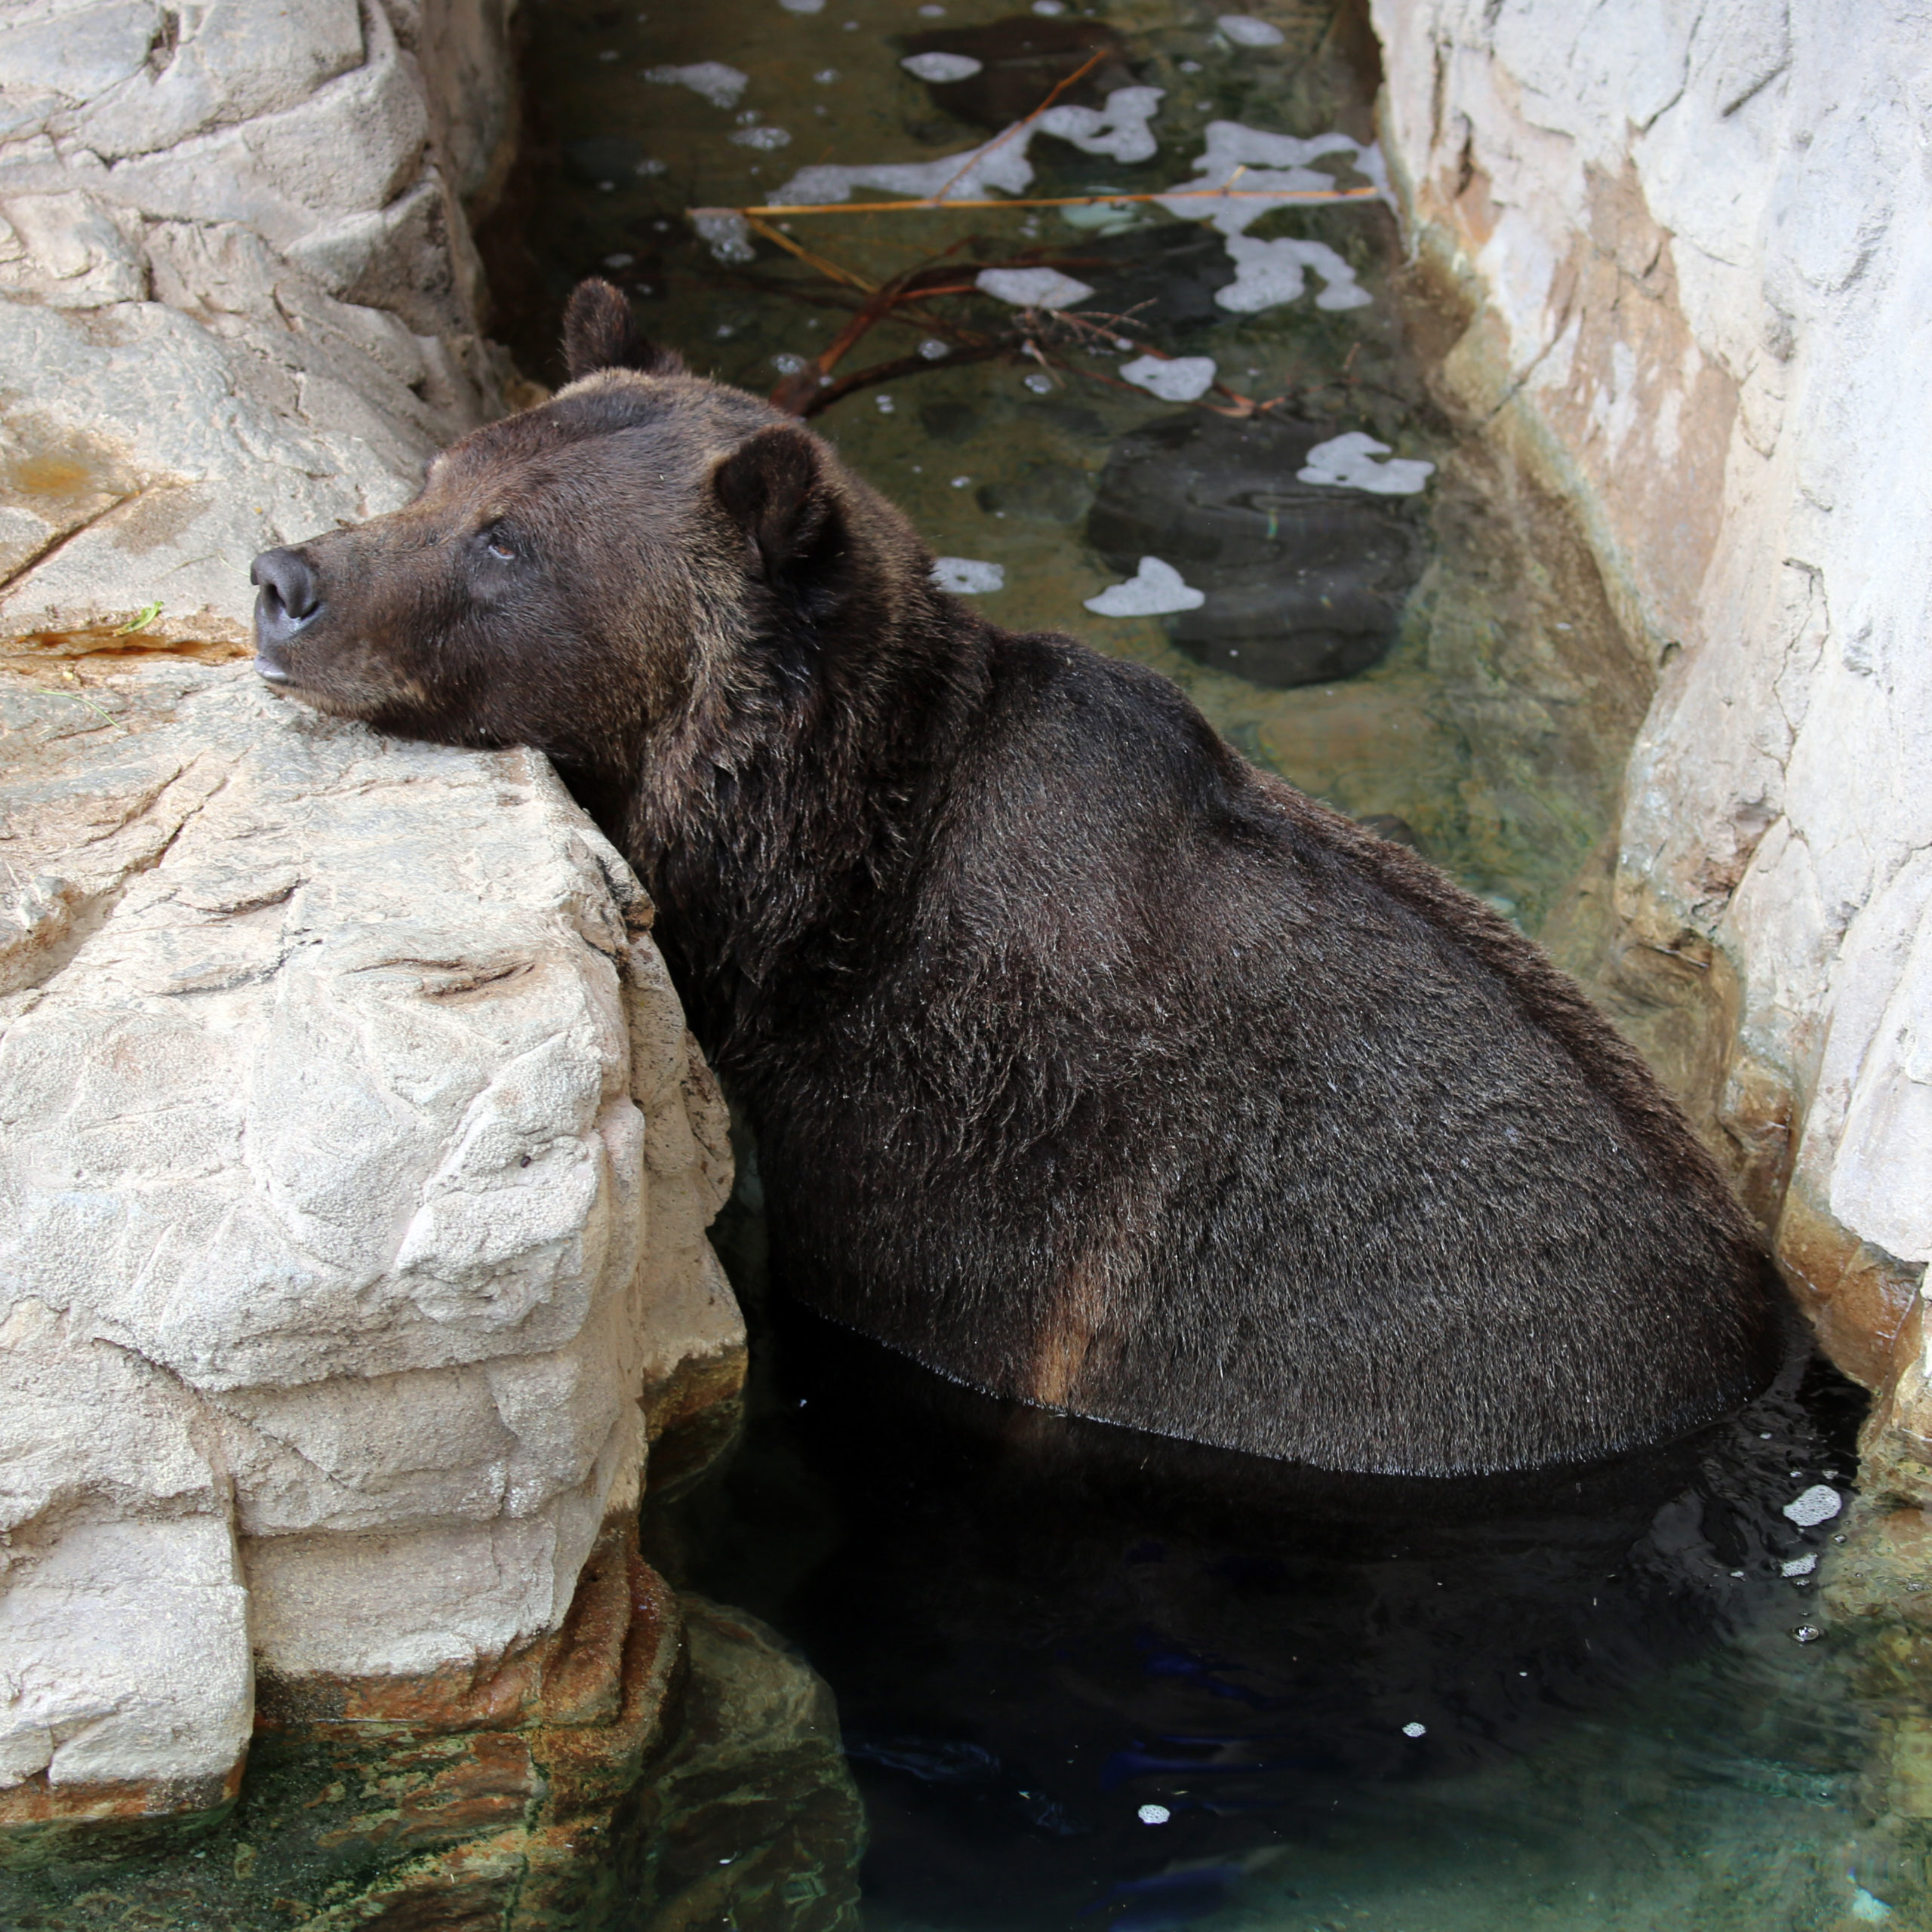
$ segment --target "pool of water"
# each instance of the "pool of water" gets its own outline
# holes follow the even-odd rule
[[[646,1517],[654,1561],[782,1631],[831,1685],[869,1824],[860,1875],[870,1932],[1029,1932],[1089,1927],[1454,1932],[1497,1927],[1819,1929],[1904,1912],[1918,1895],[1917,1854],[1868,1804],[1875,1712],[1859,1692],[1856,1650],[1817,1635],[1817,1560],[1843,1540],[1841,1517],[1801,1526],[1784,1508],[1815,1486],[1846,1493],[1859,1398],[1799,1351],[1781,1384],[1741,1415],[1690,1441],[1604,1466],[1500,1481],[1417,1483],[1327,1476],[993,1401],[945,1383],[797,1308],[767,1276],[759,1217],[741,1195],[718,1233],[758,1337],[749,1428],[724,1466]]]
[[[1244,754],[1351,814],[1382,820],[1535,931],[1611,826],[1619,776],[1650,688],[1567,515],[1432,402],[1426,374],[1460,328],[1454,302],[1407,265],[1386,200],[1238,210],[1247,244],[1324,247],[1298,295],[1239,312],[1219,302],[1238,273],[1229,236],[1156,204],[777,217],[717,248],[687,218],[690,209],[770,205],[801,173],[812,201],[828,202],[822,171],[910,165],[949,179],[990,139],[998,119],[905,69],[918,38],[1017,21],[995,45],[1017,45],[1030,16],[990,0],[831,0],[811,13],[768,0],[724,0],[702,8],[530,0],[521,11],[527,123],[522,161],[483,239],[503,333],[530,375],[555,383],[561,305],[580,276],[604,274],[627,291],[645,328],[704,373],[768,394],[833,344],[874,289],[908,275],[968,292],[924,297],[871,326],[830,368],[838,398],[811,418],[851,465],[908,511],[937,554],[997,568],[1001,587],[977,596],[986,616],[1016,629],[1059,628],[1173,676]],[[1378,54],[1359,7],[1294,0],[1265,8],[1272,45],[1235,45],[1208,4],[1126,0],[1100,15],[1068,8],[1037,26],[1111,32],[1106,78],[1161,91],[1137,160],[1027,134],[1028,199],[1272,180],[1371,189]],[[1359,675],[1283,688],[1237,675],[1269,641],[1242,632],[1254,606],[1327,594],[1387,611],[1386,655]],[[1413,494],[1299,486],[1301,452],[1350,435],[1373,436],[1398,463],[1435,466]],[[1209,601],[1189,616],[1104,616],[1088,608],[1157,546]],[[1060,320],[980,293],[978,273],[1012,263],[1048,266],[1093,290]],[[1220,388],[1179,405],[1125,380],[1122,370],[1164,358],[1211,361]],[[1002,66],[976,40],[994,71],[1048,85],[1078,61]],[[1260,167],[1281,136],[1317,148],[1300,171]],[[1311,551],[1333,562],[1327,577],[1306,581]],[[845,183],[835,192],[873,202],[890,196]]]

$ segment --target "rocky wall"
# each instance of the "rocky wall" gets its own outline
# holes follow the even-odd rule
[[[718,1432],[743,1374],[743,1324],[704,1231],[731,1179],[724,1110],[651,937],[648,900],[537,753],[466,753],[387,740],[275,700],[245,665],[254,552],[406,501],[437,448],[504,408],[507,361],[484,339],[466,212],[500,180],[514,121],[503,2],[21,0],[0,16],[0,1836],[26,1857],[77,1826],[209,1810],[234,1798],[258,1708],[376,1740],[460,1734],[478,1764],[556,1733],[613,1803],[654,1737],[667,1638],[630,1644],[631,1611],[663,1587],[621,1552],[654,1441]],[[503,1802],[538,1838],[561,1786],[534,1770]],[[574,1630],[604,1631],[590,1694]],[[497,1860],[512,1893],[537,1838]],[[437,1815],[465,1843],[462,1807]]]
[[[1867,1440],[1866,1481],[1880,1493],[1932,1500],[1932,1417],[1918,1299],[1932,1240],[1932,565],[1921,536],[1932,507],[1932,447],[1921,431],[1922,349],[1932,328],[1932,194],[1922,133],[1932,63],[1922,11],[1896,0],[1616,0],[1584,10],[1561,0],[1374,0],[1386,69],[1383,129],[1414,253],[1460,303],[1467,325],[1444,363],[1445,400],[1538,479],[1576,503],[1655,691],[1627,774],[1609,910],[1623,983],[1670,1020],[1674,1074],[1775,1234],[1786,1272],[1838,1364],[1880,1394]]]
[[[251,593],[237,561],[331,524],[392,509],[412,494],[429,454],[500,408],[508,365],[480,334],[481,276],[457,188],[483,193],[503,168],[511,90],[500,0],[289,0],[275,8],[235,0],[180,8],[157,0],[20,0],[0,20],[0,648],[72,648],[76,640],[134,634],[151,643],[242,645]]]

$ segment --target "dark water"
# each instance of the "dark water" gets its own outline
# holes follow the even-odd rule
[[[651,1518],[654,1557],[680,1581],[767,1620],[828,1680],[868,1814],[865,1922],[878,1932],[1247,1926],[1287,1932],[1823,1928],[1908,1921],[1923,1873],[1867,1782],[1878,1720],[1833,1633],[1813,1641],[1815,1572],[1842,1519],[1800,1528],[1782,1510],[1814,1484],[1849,1495],[1856,1398],[1802,1358],[1752,1411],[1701,1436],[1610,1467],[1487,1484],[1406,1484],[1329,1478],[985,1401],[802,1313],[765,1275],[758,1217],[740,1199],[718,1232],[753,1324],[755,1380],[749,1431],[724,1467]],[[526,0],[525,157],[484,239],[504,334],[531,375],[555,383],[557,319],[577,277],[605,273],[698,371],[768,393],[822,355],[881,286],[917,276],[921,297],[860,332],[811,396],[814,426],[914,517],[937,553],[977,567],[986,614],[1016,628],[1060,627],[1173,676],[1245,754],[1355,815],[1379,819],[1536,932],[1604,838],[1649,682],[1568,516],[1437,403],[1429,378],[1466,318],[1409,261],[1386,202],[1273,209],[1247,224],[1251,240],[1309,245],[1300,293],[1231,307],[1239,250],[1183,207],[836,213],[701,235],[688,210],[768,203],[804,168],[927,167],[935,186],[1071,68],[1026,44],[1031,17],[992,3],[721,0],[703,8]],[[1360,5],[1258,6],[1275,37],[1253,46],[1187,0],[1125,0],[1044,17],[1103,56],[1094,79],[1162,90],[1137,158],[1030,137],[1031,197],[1170,189],[1222,155],[1281,160],[1261,137],[1340,137],[1303,162],[1339,188],[1371,183],[1378,54]],[[1204,595],[1194,611],[1121,617],[1088,606],[1152,554]],[[1427,472],[1400,491],[1300,474],[1351,433]],[[977,285],[986,267],[1051,267],[1088,288],[1057,315],[998,302]],[[1211,359],[1220,388],[1177,402],[1123,377],[1148,355]],[[927,82],[902,63],[944,35],[984,60],[977,77]]]
[[[749,1428],[728,1464],[651,1520],[654,1556],[711,1596],[746,1607],[784,1632],[831,1684],[869,1819],[866,1924],[878,1927],[1484,1927],[1831,1926],[1855,1897],[1850,1873],[1888,1854],[1857,1831],[1868,1727],[1834,1646],[1798,1638],[1812,1614],[1813,1577],[1784,1571],[1830,1546],[1837,1520],[1801,1528],[1782,1508],[1814,1482],[1845,1488],[1859,1401],[1835,1376],[1796,1355],[1780,1386],[1740,1416],[1693,1439],[1609,1466],[1479,1483],[1331,1477],[998,1402],[946,1383],[801,1310],[764,1278],[758,1224],[740,1203],[719,1232],[759,1337]]]

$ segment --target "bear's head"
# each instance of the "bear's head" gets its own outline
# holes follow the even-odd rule
[[[477,430],[435,458],[420,497],[401,509],[255,558],[257,670],[270,685],[322,710],[401,734],[475,746],[532,744],[573,768],[618,780],[645,755],[654,728],[707,701],[811,684],[836,641],[889,637],[910,611],[931,606],[930,555],[899,514],[839,464],[827,446],[789,417],[748,393],[702,380],[636,336],[624,297],[606,282],[581,284],[567,312],[565,346],[571,383],[547,403]]]

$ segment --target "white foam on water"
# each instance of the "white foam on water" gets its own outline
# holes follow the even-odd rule
[[[1063,309],[1093,294],[1092,287],[1051,268],[983,270],[976,278],[977,285],[985,292],[1015,306]]]
[[[1213,358],[1201,356],[1164,359],[1144,355],[1121,367],[1121,377],[1166,401],[1185,402],[1196,400],[1212,387],[1217,368]]]
[[[1138,1807],[1137,1815],[1140,1822],[1150,1826],[1164,1824],[1170,1821],[1171,1813],[1168,1807],[1155,1803],[1147,1803]],[[1035,11],[1047,11],[1043,6],[1036,6]]]
[[[940,51],[929,51],[905,57],[899,64],[918,79],[929,83],[943,84],[964,79],[983,70],[983,63],[968,55]]]
[[[749,77],[745,72],[719,62],[706,62],[681,66],[661,65],[645,70],[643,78],[654,84],[681,85],[701,95],[715,106],[725,109],[734,106],[748,85]]]
[[[780,4],[785,11],[798,15],[814,15],[823,11],[826,0],[780,0]]]
[[[1814,1552],[1797,1558],[1783,1561],[1781,1564],[1781,1574],[1786,1577],[1791,1577],[1810,1575],[1816,1571],[1818,1558]]]
[[[1269,22],[1247,15],[1225,15],[1218,17],[1217,25],[1223,35],[1236,45],[1256,48],[1283,45],[1284,36],[1281,30]]]
[[[1336,177],[1309,164],[1327,154],[1346,154],[1353,168],[1392,202],[1380,149],[1335,131],[1304,139],[1275,134],[1230,122],[1215,121],[1206,129],[1206,148],[1195,162],[1196,176],[1178,188],[1201,198],[1162,202],[1170,213],[1182,218],[1206,221],[1223,235],[1236,270],[1235,281],[1216,292],[1217,305],[1235,313],[1254,313],[1299,299],[1306,288],[1306,272],[1312,269],[1324,285],[1315,299],[1317,307],[1333,310],[1365,306],[1373,300],[1357,281],[1353,268],[1332,248],[1322,243],[1290,237],[1265,239],[1248,236],[1247,229],[1278,205],[1264,198],[1225,197],[1206,192],[1231,186],[1244,195],[1260,190],[1327,194],[1337,188]]]
[[[989,561],[953,557],[937,558],[931,574],[931,580],[941,590],[955,595],[976,595],[999,591],[1004,587],[1004,571],[1002,565]]]
[[[1860,1922],[1877,1924],[1887,1921],[1893,1915],[1893,1907],[1861,1886],[1855,1886],[1848,1915]]]
[[[849,200],[855,189],[866,189],[912,198],[984,199],[995,192],[1022,195],[1035,178],[1027,149],[1036,133],[1049,132],[1088,152],[1128,162],[1151,158],[1157,146],[1149,123],[1163,95],[1158,88],[1118,89],[1101,109],[1057,107],[1016,134],[1011,129],[980,146],[923,163],[819,164],[801,169],[775,192],[774,201],[780,205],[812,205]]]
[[[1087,153],[1106,155],[1124,165],[1152,158],[1158,145],[1149,125],[1164,97],[1164,90],[1150,87],[1132,87],[1115,91],[1099,109],[1072,105],[1055,106],[1041,115],[1033,126],[1039,131],[1069,142]]]
[[[1402,1734],[1411,1739],[1418,1739],[1426,1734],[1426,1726],[1420,1721],[1412,1721],[1401,1726]]]
[[[749,226],[744,217],[733,211],[714,210],[697,214],[694,217],[694,226],[715,259],[728,264],[741,264],[755,260],[756,251],[751,241]]]
[[[1297,472],[1298,481],[1316,485],[1352,488],[1387,495],[1417,494],[1424,488],[1435,466],[1426,460],[1393,457],[1388,445],[1361,432],[1351,432],[1316,445],[1308,452],[1304,467]]]
[[[1800,1527],[1810,1527],[1835,1518],[1843,1508],[1842,1499],[1838,1492],[1827,1485],[1818,1484],[1807,1488],[1791,1503],[1783,1506],[1782,1515]]]
[[[1166,614],[1199,608],[1205,602],[1205,593],[1188,586],[1173,566],[1155,557],[1143,556],[1135,577],[1084,601],[1084,608],[1100,615],[1120,617]]]
[[[768,125],[749,127],[734,133],[728,137],[733,144],[762,151],[773,151],[790,144],[792,137],[788,131],[780,127]]]

